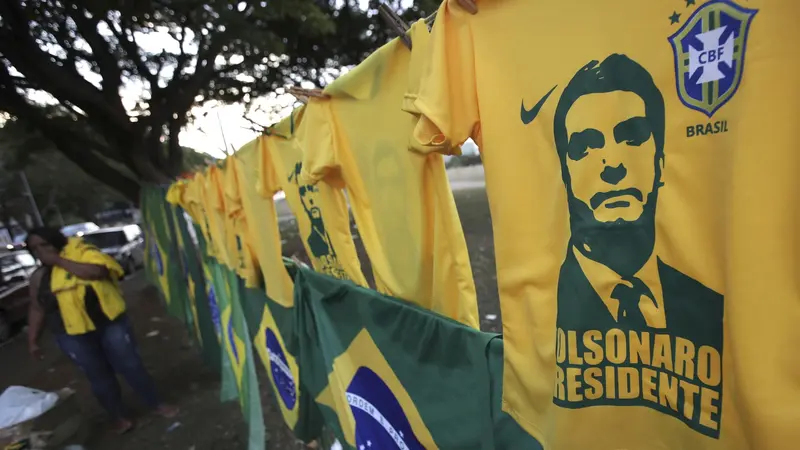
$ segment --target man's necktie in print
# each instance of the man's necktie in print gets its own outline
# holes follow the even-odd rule
[[[612,292],[611,297],[619,301],[619,308],[617,318],[618,323],[622,326],[633,329],[644,329],[648,327],[647,323],[641,310],[639,304],[641,297],[645,296],[657,306],[657,303],[652,292],[649,288],[640,278],[633,277],[623,279],[628,283],[624,282],[617,285]]]

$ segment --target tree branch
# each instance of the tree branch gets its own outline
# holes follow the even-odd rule
[[[79,13],[71,16],[75,22],[80,35],[86,40],[92,50],[92,54],[97,63],[103,80],[102,85],[107,98],[115,101],[115,107],[119,107],[124,113],[124,108],[121,103],[119,95],[119,91],[122,81],[122,75],[116,59],[113,55],[108,42],[99,34],[98,29],[99,20],[93,18],[89,19],[83,14]]]
[[[138,183],[112,167],[94,152],[108,153],[108,146],[92,137],[88,130],[84,133],[78,132],[71,126],[67,125],[68,121],[47,116],[44,110],[31,104],[8,83],[13,79],[4,65],[0,65],[0,108],[36,127],[44,137],[53,142],[59,150],[81,167],[90,175],[116,189],[127,196],[138,189]]]
[[[169,122],[169,133],[167,151],[167,158],[166,158],[170,172],[174,175],[177,175],[182,168],[183,158],[183,150],[179,143],[179,136],[183,121],[174,119]]]
[[[139,186],[137,182],[115,169],[94,153],[91,147],[86,145],[87,139],[74,139],[78,136],[74,133],[66,133],[64,127],[60,126],[59,122],[48,118],[41,114],[37,108],[29,104],[20,95],[15,99],[9,97],[7,90],[3,89],[0,93],[0,99],[4,105],[14,106],[7,110],[25,122],[35,126],[40,133],[52,142],[66,157],[74,162],[88,174],[99,181],[115,189],[130,199],[135,200],[138,196]]]
[[[77,133],[70,127],[64,126],[64,122],[50,118],[39,112],[39,108],[30,104],[18,93],[5,87],[0,90],[0,109],[4,110],[29,122],[37,122],[40,120],[50,122],[49,127],[62,134],[79,144],[88,148],[97,148],[103,146],[102,143],[90,137],[85,133]],[[4,75],[0,69],[0,82],[3,79]]]
[[[170,31],[169,33],[172,38],[178,43],[179,47],[179,53],[176,59],[176,65],[175,69],[173,73],[172,79],[179,79],[182,75],[183,70],[191,55],[187,54],[185,51],[184,46],[186,42],[188,28],[184,25],[181,29],[180,37],[177,36]]]
[[[110,20],[109,27],[118,40],[122,48],[128,56],[128,57],[135,65],[140,76],[147,80],[150,85],[152,90],[158,89],[158,81],[157,74],[154,76],[145,63],[135,39],[132,34],[129,35],[127,27],[123,29],[116,23]]]
[[[216,74],[214,61],[221,51],[228,39],[232,34],[229,30],[220,34],[211,42],[205,50],[199,50],[194,73],[190,76],[184,79],[176,71],[165,89],[157,91],[153,90],[151,105],[151,114],[146,123],[153,129],[168,123],[173,114],[184,114],[192,105],[196,96],[200,91]]]
[[[0,12],[7,23],[0,33],[0,53],[18,70],[35,83],[46,88],[49,93],[60,100],[66,100],[76,105],[88,113],[108,123],[127,129],[130,123],[126,114],[122,114],[110,107],[96,87],[79,75],[75,67],[67,68],[54,63],[52,56],[41,49],[32,37],[29,23],[20,7],[13,1],[0,1]]]

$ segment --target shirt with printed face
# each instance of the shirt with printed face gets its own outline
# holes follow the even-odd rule
[[[287,203],[297,221],[301,239],[314,269],[337,278],[349,280],[363,286],[367,286],[356,251],[350,227],[347,203],[340,191],[327,185],[313,185],[301,179],[303,159],[303,149],[297,142],[297,134],[301,133],[307,122],[308,114],[307,108],[301,108],[269,131],[264,149],[259,153],[260,157],[259,169],[262,183],[273,183],[259,188],[263,192],[283,192]]]
[[[382,47],[358,66],[324,89],[329,100],[314,100],[309,103],[298,139],[304,150],[303,178],[317,188],[344,186],[361,236],[370,259],[377,288],[381,292],[413,302],[473,327],[479,327],[476,296],[468,252],[441,155],[427,156],[408,152],[408,140],[416,118],[400,108],[413,84],[409,81],[412,76],[419,76],[420,69],[410,64],[425,61],[418,55],[427,53],[428,30],[423,20],[412,27],[413,51],[409,50],[397,39]]]
[[[775,342],[790,342],[797,333],[796,248],[785,239],[800,228],[800,217],[791,211],[799,189],[795,172],[800,163],[792,130],[799,117],[800,85],[795,81],[800,62],[783,43],[800,41],[800,29],[794,24],[800,5],[790,0],[618,1],[610,9],[606,3],[578,0],[556,2],[478,1],[478,14],[471,15],[449,0],[438,11],[419,93],[412,103],[420,115],[411,136],[411,150],[420,153],[448,153],[471,136],[480,148],[492,218],[504,336],[503,408],[547,448],[668,448],[723,449],[780,448],[796,434],[792,415],[774,415],[774,411],[790,411],[800,400],[800,389],[791,388],[798,368]]]

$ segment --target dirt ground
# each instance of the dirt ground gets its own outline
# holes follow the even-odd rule
[[[77,389],[79,404],[89,419],[92,430],[87,448],[91,450],[154,450],[158,449],[185,450],[238,450],[246,448],[247,430],[236,402],[220,403],[219,398],[219,377],[214,371],[204,366],[197,350],[192,345],[182,324],[168,316],[154,288],[147,285],[142,274],[136,274],[123,284],[143,359],[167,400],[182,408],[178,418],[167,420],[144,412],[123,382],[125,395],[138,421],[137,429],[123,436],[116,436],[109,433],[101,410],[92,397],[86,380],[55,346],[50,335],[43,338],[45,357],[42,361],[33,361],[27,354],[26,341],[22,333],[0,348],[0,391],[11,385],[20,385],[46,390],[54,390],[67,386]],[[482,186],[482,170],[468,168],[451,177],[469,251],[478,295],[482,329],[486,331],[500,331],[500,315],[498,303],[491,223],[485,191]],[[262,387],[262,401],[269,440],[268,449],[291,450],[304,448],[284,425],[281,415],[265,383],[268,377],[259,375]],[[293,219],[281,221],[285,255],[307,260]],[[352,226],[365,274],[372,273],[355,226]]]

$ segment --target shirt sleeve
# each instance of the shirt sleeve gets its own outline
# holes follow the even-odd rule
[[[104,253],[95,247],[81,240],[79,244],[80,252],[80,259],[78,262],[106,267],[115,279],[119,279],[123,277],[125,273],[124,271],[117,261],[112,257]]]
[[[283,137],[275,135],[276,136],[263,136],[259,139],[258,154],[258,175],[255,188],[257,193],[265,198],[272,198],[275,193],[281,190],[281,185],[279,182],[277,173],[275,169],[274,161],[271,156],[270,144],[268,140],[286,139]]]
[[[336,140],[335,127],[331,107],[332,100],[320,99],[310,99],[305,111],[305,115],[297,131],[296,142],[301,147],[303,154],[301,180],[305,183],[314,184],[324,179],[334,185],[339,178],[340,166],[340,143]]]
[[[238,179],[238,171],[236,157],[234,156],[228,159],[224,172],[223,178],[223,191],[225,199],[226,213],[228,217],[235,218],[242,212],[242,205]]]
[[[471,137],[480,145],[480,132],[472,30],[470,24],[474,17],[459,7],[455,1],[447,0],[440,7],[430,37],[430,45],[429,54],[422,72],[419,94],[414,103],[414,107],[421,115],[414,129],[410,142],[411,149],[421,153],[434,152],[456,154],[460,153],[458,146]]]
[[[223,185],[224,187],[223,181],[224,179],[222,171],[219,167],[213,166],[209,169],[209,174],[206,187],[210,205],[212,207],[221,213],[225,211],[225,203]]]
[[[166,194],[166,201],[173,205],[182,206],[184,202],[184,198],[187,182],[183,180],[179,180],[170,185]]]
[[[200,183],[198,181],[199,174],[186,182],[183,199],[184,203],[183,208],[191,217],[195,223],[200,223],[200,219],[202,212],[202,208],[201,197],[199,196],[197,188]]]
[[[422,77],[422,71],[425,67],[430,50],[430,33],[424,18],[411,25],[408,34],[412,41],[412,48],[409,62],[408,77],[408,81],[402,105],[402,109],[407,112],[418,116],[420,113],[414,103],[419,96],[420,84]]]
[[[207,239],[207,235],[205,211],[206,206],[204,188],[205,190],[205,176],[204,172],[198,172],[193,179],[190,189],[193,206],[189,211],[193,219],[201,228],[206,239]]]

